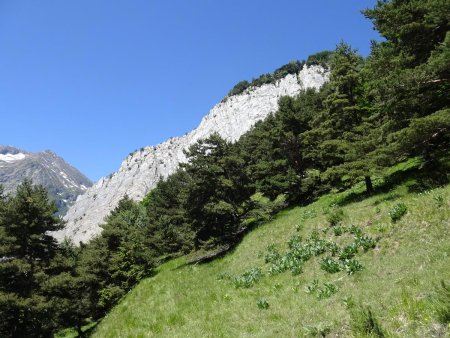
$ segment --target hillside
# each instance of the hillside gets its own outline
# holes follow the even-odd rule
[[[210,263],[199,265],[185,265],[186,258],[176,259],[161,266],[155,276],[144,280],[135,288],[103,319],[94,332],[94,337],[233,337],[363,336],[354,324],[365,318],[362,308],[369,306],[376,321],[368,321],[374,328],[378,322],[384,331],[384,336],[417,337],[444,337],[449,332],[445,324],[439,324],[436,315],[439,305],[438,296],[441,280],[450,281],[448,258],[450,253],[450,186],[419,193],[409,192],[410,183],[362,200],[359,189],[338,194],[330,194],[305,207],[297,207],[279,213],[272,221],[261,226],[246,236],[233,252]],[[353,240],[353,235],[345,232],[352,225],[358,225],[364,234],[376,240],[376,247],[365,252],[359,248],[356,258],[364,268],[349,275],[344,270],[333,274],[321,270],[320,263],[325,254],[319,255],[304,263],[302,273],[295,275],[288,271],[271,275],[267,272],[271,264],[265,264],[269,246],[274,245],[282,252],[287,249],[287,242],[296,234],[307,240],[313,230],[318,230],[321,238],[336,241],[340,246]],[[335,212],[336,204],[342,205],[344,234],[337,237],[326,219]],[[259,267],[263,275],[259,281],[256,270],[239,280],[255,281],[254,286],[236,288],[234,278]],[[394,223],[390,215],[401,202],[408,208],[406,214]],[[326,282],[331,283],[337,291],[326,294]],[[314,292],[313,281],[318,280],[318,288]],[[447,292],[447,317],[449,296]],[[304,292],[309,287],[311,293]]]
[[[75,201],[78,196],[86,191],[93,184],[90,180],[75,168],[67,163],[63,159],[53,152],[49,150],[37,153],[33,153],[9,146],[4,146],[0,145],[0,183],[4,188],[5,192],[10,193],[14,192],[19,184],[25,179],[30,179],[34,184],[38,184],[44,186],[55,201],[61,214],[64,214],[67,210]]]

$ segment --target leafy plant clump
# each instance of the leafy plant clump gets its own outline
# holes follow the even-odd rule
[[[335,208],[330,212],[328,213],[327,218],[328,223],[329,221],[330,226],[336,226],[342,221],[344,217],[344,213],[342,209],[340,208]]]
[[[239,276],[234,279],[234,284],[236,288],[240,288],[241,287],[246,288],[250,288],[251,287],[260,280],[263,275],[262,270],[258,267],[254,267],[252,268],[251,268],[245,272],[240,276]]]
[[[335,273],[340,271],[341,269],[340,264],[332,258],[330,257],[324,257],[321,262],[320,265],[323,270],[329,273]]]
[[[332,283],[330,283],[324,282],[321,288],[319,285],[319,281],[318,280],[314,280],[313,282],[305,287],[305,291],[306,293],[315,295],[317,299],[322,300],[330,297],[338,291],[338,290],[337,286]]]
[[[344,234],[346,229],[345,228],[345,227],[337,225],[338,226],[333,227],[333,230],[334,236],[340,236]]]
[[[354,257],[358,251],[358,248],[356,244],[354,243],[352,243],[352,244],[345,247],[340,251],[339,255],[339,259],[342,260],[346,260],[350,259]]]
[[[324,283],[322,289],[321,287],[318,291],[317,298],[320,300],[325,299],[330,297],[338,291],[338,288],[332,283]]]
[[[363,269],[363,266],[358,260],[354,259],[349,259],[351,260],[346,260],[343,262],[343,266],[346,271],[348,275],[353,275],[354,273]]]
[[[270,305],[266,298],[261,298],[257,300],[257,305],[259,309],[268,309]]]
[[[370,249],[371,249],[375,248],[376,244],[376,241],[372,238],[368,236],[359,236],[361,237],[357,237],[355,243],[359,246],[363,248],[364,252],[366,252]]]
[[[389,211],[389,215],[393,223],[395,223],[401,219],[407,212],[407,206],[403,203],[398,203]]]

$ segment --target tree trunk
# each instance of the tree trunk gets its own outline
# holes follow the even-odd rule
[[[373,194],[374,192],[374,190],[372,182],[370,176],[365,176],[364,179],[365,177],[366,192],[369,194]]]

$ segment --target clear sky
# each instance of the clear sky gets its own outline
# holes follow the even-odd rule
[[[366,56],[369,52],[371,40],[379,37],[359,10],[374,6],[375,0],[176,0],[22,0],[18,1],[0,0],[0,144],[12,145],[30,151],[53,150],[94,181],[117,170],[122,160],[131,152],[144,146],[157,144],[172,136],[181,135],[196,127],[202,118],[239,80],[255,78],[295,59],[301,60],[318,51],[332,49],[343,39]]]

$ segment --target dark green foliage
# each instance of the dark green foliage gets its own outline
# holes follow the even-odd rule
[[[329,51],[325,50],[311,55],[307,58],[306,65],[310,66],[313,65],[320,65],[326,68],[328,68],[333,55],[333,51]]]
[[[339,224],[343,219],[344,217],[344,213],[342,209],[340,208],[333,208],[331,212],[329,212],[327,216],[327,220],[330,224],[331,226],[335,226]]]
[[[257,305],[259,309],[268,309],[269,307],[269,303],[266,298],[261,298],[257,300]]]
[[[216,133],[204,140],[201,140],[189,148],[186,154],[189,162],[181,166],[191,178],[187,192],[185,210],[193,231],[195,234],[196,248],[206,243],[215,243],[226,242],[241,230],[241,218],[245,211],[244,204],[254,192],[252,188],[244,167],[245,163],[240,157],[235,154],[234,147],[228,142],[224,140]]]
[[[356,272],[362,270],[363,268],[362,264],[357,260],[355,259],[350,259],[348,260],[344,260],[343,262],[343,266],[346,271],[348,275],[352,275]]]
[[[308,284],[305,288],[305,292],[310,294],[315,292],[319,287],[319,282],[318,280],[314,280],[312,283]]]
[[[236,277],[234,280],[234,284],[236,288],[240,288],[241,287],[246,288],[250,288],[251,287],[260,280],[263,275],[263,274],[260,268],[257,268],[253,267],[245,272],[240,276]]]
[[[343,249],[342,248],[339,254],[339,259],[342,260],[347,260],[352,258],[357,254],[358,250],[357,244],[356,246],[354,242],[350,245],[345,246]]]
[[[345,228],[341,226],[337,226],[333,227],[333,232],[335,236],[340,236],[345,232]]]
[[[78,270],[81,276],[85,277],[86,287],[90,294],[93,304],[92,316],[97,317],[102,315],[110,308],[129,290],[139,281],[152,273],[155,263],[156,252],[152,249],[149,240],[153,240],[145,236],[148,223],[145,208],[125,196],[106,219],[101,235],[82,248]]]
[[[389,211],[389,215],[393,223],[395,223],[403,217],[407,212],[407,208],[405,204],[403,203],[398,203]]]
[[[142,203],[146,207],[148,219],[147,237],[152,238],[152,248],[162,255],[174,254],[179,252],[186,253],[193,249],[195,233],[192,228],[186,212],[186,205],[191,179],[189,175],[183,170],[179,170],[165,180],[160,180],[157,185],[145,198]]]
[[[335,261],[333,258],[329,257],[324,257],[321,261],[320,265],[323,270],[329,273],[335,273],[340,271],[341,270],[339,262]]]
[[[376,247],[376,241],[372,238],[368,236],[359,236],[361,237],[357,237],[355,242],[358,246],[362,247],[365,252]]]
[[[322,288],[318,289],[317,298],[320,300],[325,299],[330,297],[338,291],[337,287],[332,283],[324,283]]]
[[[317,299],[322,300],[330,297],[338,291],[338,289],[333,283],[329,283],[325,282],[321,288],[318,280],[314,280],[314,281],[305,287],[305,292],[309,294],[315,294],[317,298]]]
[[[244,92],[250,85],[250,84],[248,81],[244,80],[236,84],[233,88],[228,94],[228,96],[231,96],[240,94]]]
[[[55,240],[47,232],[62,229],[63,220],[55,215],[57,211],[54,203],[49,200],[46,190],[39,186],[33,186],[30,181],[25,181],[18,187],[15,196],[4,196],[0,193],[0,318],[0,333],[1,337],[20,336],[48,336],[61,324],[62,319],[61,315],[53,305],[53,299],[61,300],[64,296],[60,296],[47,287],[46,282],[61,277],[67,268],[64,261],[59,259],[59,249]]]
[[[291,74],[298,74],[302,69],[305,62],[296,60],[292,60],[294,61],[291,61],[287,64],[280,67],[280,68],[276,69],[273,75],[273,79],[278,80],[284,78],[286,75]]]
[[[373,313],[370,307],[355,306],[350,309],[351,321],[350,326],[355,336],[360,337],[375,337],[382,338],[386,336],[385,332],[376,318]]]
[[[348,228],[348,232],[356,237],[358,237],[362,236],[363,232],[361,227],[356,225],[352,225]]]

